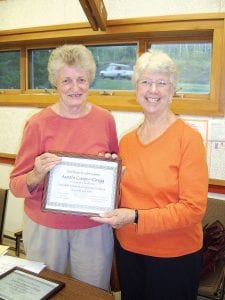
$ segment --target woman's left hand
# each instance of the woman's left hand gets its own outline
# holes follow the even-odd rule
[[[104,153],[100,152],[99,151],[98,156],[103,157],[109,159],[118,159],[118,155],[116,153],[112,153],[106,152]]]
[[[92,220],[102,223],[108,224],[112,226],[113,228],[117,229],[122,227],[127,224],[132,224],[134,223],[135,215],[135,211],[134,209],[122,208],[117,208],[119,209],[115,209],[109,212],[103,213],[98,216],[94,217],[91,217]]]

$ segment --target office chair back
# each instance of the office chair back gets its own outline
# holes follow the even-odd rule
[[[213,271],[212,271],[204,279],[200,281],[199,290],[199,295],[205,298],[202,299],[224,300],[225,292],[225,260],[221,260],[216,266]],[[205,216],[203,221],[203,225],[210,224],[217,220],[219,220],[225,227],[225,201],[223,200],[208,198],[207,204],[207,208]]]
[[[8,191],[9,190],[0,188],[0,244],[2,244],[3,237],[3,233],[5,218],[6,209],[7,201],[7,197]]]

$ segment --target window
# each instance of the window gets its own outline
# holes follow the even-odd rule
[[[48,75],[47,66],[49,57],[52,50],[52,49],[48,48],[50,49],[36,49],[30,50],[28,51],[29,63],[29,72],[28,76],[29,80],[28,87],[30,89],[51,89],[52,87],[48,80]]]
[[[201,14],[138,18],[118,20],[107,20],[107,31],[93,31],[89,23],[68,24],[5,31],[0,32],[1,55],[0,60],[0,105],[25,105],[41,107],[47,106],[58,100],[57,95],[48,82],[47,63],[50,52],[53,48],[63,44],[84,44],[88,46],[94,55],[97,65],[96,79],[89,93],[88,100],[107,109],[129,111],[141,111],[141,107],[137,103],[131,80],[133,66],[137,57],[151,47],[161,49],[168,52],[178,63],[180,67],[180,80],[177,92],[171,105],[172,110],[178,114],[224,116],[225,98],[225,60],[224,56],[225,48],[225,15],[221,13]]]
[[[9,90],[16,89],[20,89],[20,51],[0,51],[0,89],[11,89]]]
[[[133,90],[131,79],[133,71],[133,66],[135,63],[137,56],[137,44],[126,44],[124,45],[115,45],[93,46],[88,46],[94,57],[97,65],[96,77],[95,81],[90,89],[113,90]]]
[[[136,60],[137,54],[137,45],[134,44],[130,45],[116,45],[94,46],[87,46],[92,53],[96,62],[96,77],[94,82],[91,87],[91,89],[116,90],[133,90],[131,79],[133,71],[133,66]],[[29,63],[29,71],[28,76],[29,80],[28,89],[51,89],[52,87],[48,80],[48,76],[47,67],[48,61],[52,48],[46,49],[33,49],[28,51]]]
[[[167,53],[172,58],[176,61],[179,71],[179,80],[177,88],[177,94],[210,94],[210,85],[212,57],[212,43],[206,42],[192,42],[186,43],[182,42],[180,43],[154,44],[151,44],[150,48],[159,50]]]

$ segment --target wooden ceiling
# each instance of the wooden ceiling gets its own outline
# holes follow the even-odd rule
[[[81,5],[92,28],[95,31],[99,30],[104,31],[106,30],[107,14],[107,13],[103,0],[79,0]]]

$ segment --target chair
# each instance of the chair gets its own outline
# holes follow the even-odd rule
[[[6,189],[4,189],[0,188],[0,244],[2,244],[3,240],[3,233],[5,218],[6,209],[7,201],[8,190]]]
[[[23,242],[22,237],[22,231],[17,231],[19,232],[15,232],[14,234],[16,242],[15,250],[16,252],[16,256],[18,256],[19,258],[21,250],[20,249],[20,244]]]
[[[20,247],[22,242],[23,244],[22,235],[22,231],[18,231],[14,233],[13,234],[13,235],[4,234],[3,236],[4,238],[12,241],[15,242],[15,246],[10,246],[10,248],[8,249],[15,251],[16,256],[19,257],[21,252],[22,253],[24,254],[24,252]]]
[[[205,298],[203,299],[223,300],[225,292],[225,260],[219,262],[216,266],[215,270],[209,274],[203,279],[200,282],[198,293],[200,297],[201,296]],[[225,201],[223,200],[208,198],[206,214],[203,220],[203,225],[210,224],[217,220],[219,220],[225,227]]]
[[[120,292],[120,287],[118,275],[117,266],[116,262],[115,251],[114,252],[112,264],[112,266],[110,282],[111,291],[114,292]]]
[[[20,245],[22,241],[22,231],[15,232],[14,235],[15,236],[11,236],[4,234],[4,226],[5,218],[7,203],[8,189],[4,189],[0,188],[0,244],[3,244],[3,238],[4,238],[15,241],[15,247],[11,246],[10,245],[10,250],[12,250],[16,252],[16,256],[20,257],[19,256],[21,251],[20,249]]]

